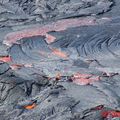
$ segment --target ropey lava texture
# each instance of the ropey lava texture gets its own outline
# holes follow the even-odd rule
[[[74,120],[109,120],[116,119],[120,117],[120,75],[120,42],[119,38],[120,24],[119,9],[117,14],[116,12],[120,5],[120,1],[116,0],[63,0],[22,0],[14,1],[16,0],[6,0],[4,1],[0,1],[0,54],[0,120]]]
[[[54,28],[54,24],[56,25],[56,23],[55,23],[46,27],[42,29],[40,28],[25,30],[8,34],[4,41],[3,42],[7,45],[11,45],[8,50],[8,52],[11,57],[13,62],[10,63],[15,64],[29,64],[32,68],[32,64],[36,69],[42,69],[42,70],[46,75],[50,77],[54,77],[56,73],[62,73],[62,75],[64,75],[70,72],[72,74],[81,70],[79,69],[92,67],[95,69],[99,69],[100,71],[107,72],[118,72],[119,74],[119,58],[120,54],[119,45],[119,26],[115,24],[114,26],[109,24],[109,26],[107,23],[99,26],[98,23],[93,21],[93,19],[91,19],[90,23],[89,21],[85,22],[86,19],[83,19],[84,24],[82,24],[79,28],[79,26],[78,22],[74,28],[74,23],[70,24],[71,20],[68,24],[63,22],[62,26],[63,25],[68,26],[62,30],[61,31],[62,27],[58,24],[58,26]],[[93,63],[97,64],[93,67],[92,65]],[[85,26],[89,24],[91,25],[89,26]],[[67,28],[69,26],[73,28]],[[79,22],[80,24],[80,20],[78,18]],[[74,20],[74,22],[78,21]],[[33,32],[31,31],[33,30],[35,31]],[[51,67],[53,68],[51,71]],[[61,28],[59,31],[60,26]]]

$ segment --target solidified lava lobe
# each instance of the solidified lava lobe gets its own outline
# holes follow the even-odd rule
[[[46,41],[48,44],[52,42],[54,42],[55,38],[54,37],[49,35],[48,37],[48,32],[53,31],[59,31],[67,29],[67,28],[80,26],[89,25],[94,25],[96,24],[94,20],[94,18],[85,18],[81,19],[77,18],[79,19],[72,19],[60,20],[56,22],[54,22],[50,24],[43,26],[38,27],[29,29],[19,31],[10,33],[5,36],[5,40],[2,42],[8,46],[10,46],[14,43],[18,43],[17,41],[23,38],[25,38],[35,36],[40,36],[38,35],[44,36],[46,37]]]

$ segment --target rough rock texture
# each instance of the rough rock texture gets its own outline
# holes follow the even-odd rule
[[[119,18],[120,13],[119,9],[120,5],[120,0],[35,0],[0,0],[0,120],[116,120],[120,118],[120,41],[120,16]]]
[[[64,0],[1,0],[0,3],[0,26],[12,26],[21,25],[24,23],[29,24],[34,23],[38,21],[39,22],[45,20],[53,19],[57,19],[68,18],[78,16],[87,16],[100,14],[105,12],[109,11],[112,5],[113,5],[113,1],[109,0],[86,0]]]

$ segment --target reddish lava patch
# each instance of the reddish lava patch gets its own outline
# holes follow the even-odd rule
[[[120,117],[120,111],[110,110],[106,111],[102,111],[101,114],[103,118],[107,118],[110,117],[111,118]]]
[[[1,58],[0,56],[0,61],[5,62],[11,62],[12,60],[13,59],[9,56],[2,56]]]
[[[12,64],[11,66],[10,64],[10,68],[13,70],[16,70],[21,68],[24,67],[32,67],[32,64]]]
[[[12,68],[10,69],[14,70],[19,69],[25,65],[17,64],[13,64],[9,66]]]
[[[52,53],[57,56],[63,58],[68,58],[67,54],[56,48],[52,48]]]
[[[99,76],[95,76],[88,74],[76,73],[71,77],[73,78],[71,78],[73,82],[79,85],[87,85],[92,83],[96,81],[99,81],[100,80]]]
[[[44,36],[46,37],[46,41],[48,44],[52,42],[54,42],[55,39],[56,38],[50,35],[48,35],[48,32],[53,31],[61,31],[71,27],[74,27],[88,25],[94,25],[98,23],[95,23],[94,18],[75,18],[77,19],[72,19],[60,20],[56,22],[51,23],[50,25],[48,24],[44,26],[40,26],[35,28],[32,28],[28,29],[15,32],[10,33],[5,36],[5,40],[2,42],[5,44],[9,46],[10,46],[14,43],[18,43],[17,41],[23,38],[25,38],[35,36],[40,36],[38,35]]]
[[[101,105],[97,106],[93,108],[90,109],[92,110],[102,110],[104,107],[104,105]]]
[[[46,37],[45,41],[46,40],[48,44],[54,42],[56,38],[56,37],[53,36],[49,34],[46,34],[45,38]]]

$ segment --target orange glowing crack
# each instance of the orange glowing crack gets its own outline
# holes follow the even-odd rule
[[[12,60],[13,59],[9,56],[2,56],[1,58],[0,56],[0,61],[5,62],[11,62]]]
[[[68,58],[67,54],[56,48],[52,48],[52,54],[56,55],[57,56],[63,58]]]
[[[37,106],[36,103],[32,103],[34,104],[24,106],[25,109],[29,110],[33,109]]]
[[[46,38],[46,42],[50,43],[54,41],[55,39],[55,37],[47,34],[49,33],[47,32],[53,31],[57,31],[66,30],[67,28],[80,26],[89,25],[95,25],[97,24],[94,19],[95,18],[77,18],[76,19],[72,19],[60,20],[56,21],[58,22],[53,22],[53,23],[42,26],[31,28],[15,32],[10,33],[5,36],[3,43],[9,46],[10,46],[14,43],[18,43],[17,41],[23,38],[25,38],[35,36],[39,36],[39,35],[47,37]]]

